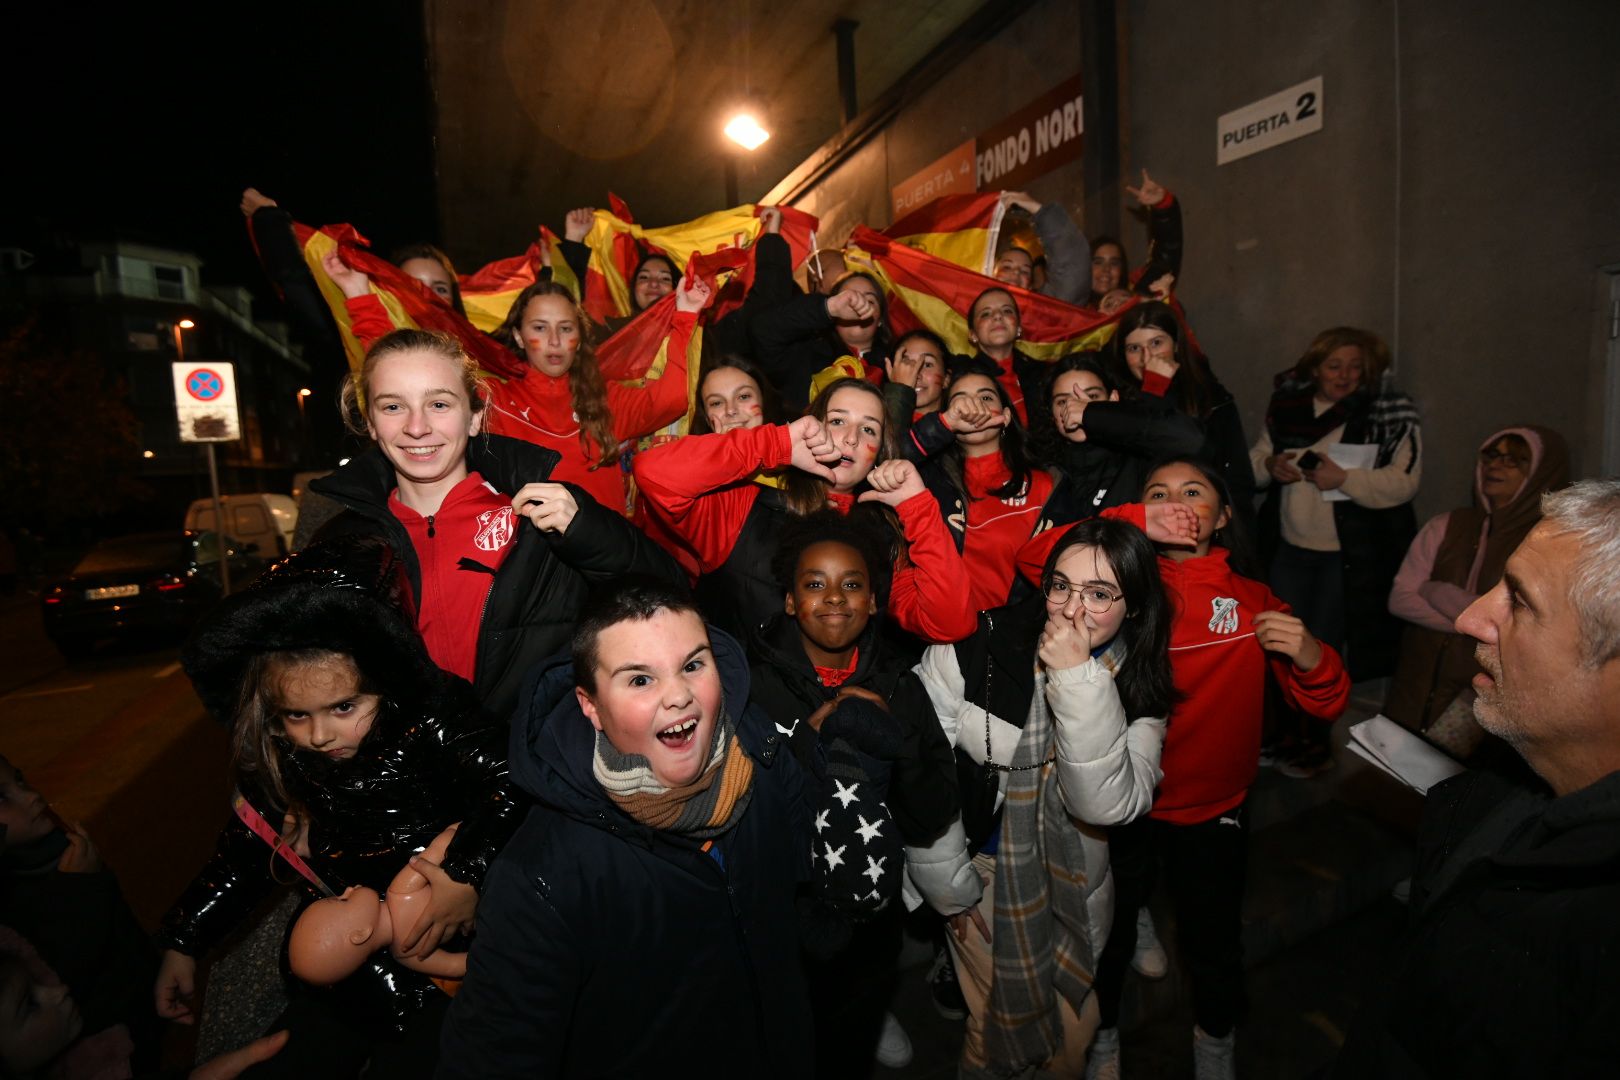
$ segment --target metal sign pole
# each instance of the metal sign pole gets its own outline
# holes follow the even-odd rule
[[[213,442],[205,443],[213,504],[220,555],[220,566],[222,589],[222,595],[229,595],[231,591],[230,571],[228,559],[229,553],[218,475],[215,447]]]

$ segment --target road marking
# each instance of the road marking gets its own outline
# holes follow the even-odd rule
[[[93,689],[94,684],[83,684],[73,686],[10,694],[0,700],[18,700],[78,692]]]
[[[174,662],[155,672],[152,677],[154,680],[165,678],[173,674],[181,668],[180,662]]]

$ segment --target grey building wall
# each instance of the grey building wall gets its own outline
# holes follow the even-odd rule
[[[1595,472],[1602,441],[1602,371],[1609,286],[1599,267],[1620,262],[1620,62],[1620,5],[1575,0],[1547,3],[1332,0],[1306,5],[1280,0],[1187,5],[1169,0],[1128,0],[1124,45],[1125,168],[1147,167],[1182,198],[1188,236],[1181,294],[1223,381],[1237,395],[1251,439],[1258,433],[1272,374],[1292,362],[1319,329],[1346,322],[1375,330],[1395,346],[1398,377],[1423,408],[1428,453],[1419,516],[1456,506],[1468,497],[1472,452],[1489,430],[1514,422],[1547,423],[1570,438],[1577,475]],[[1319,74],[1325,79],[1322,131],[1221,167],[1214,164],[1218,116]]]
[[[891,221],[891,188],[982,131],[988,129],[1052,87],[1080,72],[1081,32],[1078,5],[1060,0],[1041,0],[974,52],[971,60],[931,86],[905,108],[889,126],[794,204],[821,218],[823,242],[841,243],[858,223],[881,229]],[[1079,221],[1084,203],[1081,162],[1075,161],[1051,171],[1029,184],[1030,193],[1040,201],[1061,201]]]

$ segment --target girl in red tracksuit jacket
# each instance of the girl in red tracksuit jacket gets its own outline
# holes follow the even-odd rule
[[[652,433],[682,417],[688,409],[687,351],[698,313],[711,295],[708,284],[683,280],[677,290],[676,311],[662,366],[640,379],[624,382],[604,380],[590,343],[591,323],[566,287],[549,281],[536,282],[520,293],[494,337],[526,359],[529,368],[520,379],[487,379],[488,415],[484,430],[545,446],[562,455],[550,479],[577,484],[605,506],[626,513],[625,475],[619,464],[620,444]],[[334,252],[322,265],[343,293],[353,332],[366,349],[396,327],[365,273],[349,268]]]
[[[1160,764],[1163,774],[1149,815],[1108,834],[1116,888],[1114,923],[1095,975],[1101,1026],[1091,1054],[1100,1063],[1119,1058],[1118,1017],[1124,976],[1137,946],[1139,912],[1151,893],[1157,863],[1164,863],[1174,904],[1181,958],[1192,983],[1195,1011],[1194,1050],[1200,1076],[1232,1075],[1233,1030],[1245,1004],[1241,948],[1241,916],[1247,848],[1246,798],[1257,771],[1267,676],[1275,679],[1289,705],[1329,723],[1344,712],[1351,684],[1339,655],[1315,639],[1264,584],[1242,572],[1243,545],[1237,542],[1239,567],[1232,566],[1232,507],[1220,472],[1190,457],[1162,462],[1148,476],[1140,503],[1103,512],[1145,526],[1145,508],[1171,503],[1192,510],[1186,531],[1196,530],[1196,542],[1161,546],[1160,570],[1175,611],[1169,652],[1177,700],[1170,714]],[[1047,549],[1066,530],[1052,529],[1020,552],[1020,570],[1037,572]]]
[[[633,475],[654,523],[653,537],[677,545],[676,560],[697,573],[697,596],[708,620],[745,638],[782,607],[782,590],[770,573],[771,558],[787,519],[830,506],[848,514],[859,502],[885,502],[898,517],[908,550],[895,567],[888,611],[901,628],[928,642],[953,642],[973,632],[977,620],[963,585],[964,567],[934,501],[911,462],[893,460],[896,435],[888,426],[881,391],[862,378],[836,378],[817,394],[806,415],[787,425],[754,423],[718,433],[688,436],[635,455]]]

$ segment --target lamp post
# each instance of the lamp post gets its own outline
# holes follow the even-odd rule
[[[216,454],[213,440],[204,443],[209,474],[211,495],[215,518],[220,557],[219,562],[221,578],[222,595],[229,595],[231,588],[228,544],[218,474]],[[181,318],[174,325],[173,329],[178,361],[184,364],[184,344],[182,331],[196,328],[196,324],[191,318]]]

